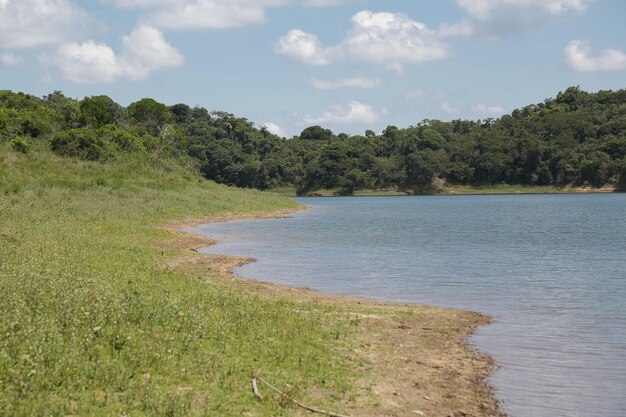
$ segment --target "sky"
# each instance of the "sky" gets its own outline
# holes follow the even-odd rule
[[[626,0],[93,0],[0,0],[0,88],[43,96],[57,90],[75,98],[105,94],[124,106],[147,96],[169,105],[180,103],[233,113],[286,138],[298,134],[309,125],[322,125],[338,133],[363,134],[367,128],[379,133],[388,125],[407,127],[428,119],[452,120],[496,118],[522,106],[551,98],[571,85],[589,91],[626,89]]]

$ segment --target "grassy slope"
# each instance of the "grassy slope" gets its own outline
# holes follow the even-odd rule
[[[290,414],[272,401],[256,403],[249,389],[250,373],[263,367],[265,377],[283,387],[290,382],[296,395],[307,399],[306,391],[313,387],[319,392],[333,392],[338,399],[348,390],[350,377],[349,362],[336,360],[345,351],[341,323],[327,318],[331,306],[314,303],[295,303],[279,296],[269,300],[238,289],[218,289],[193,276],[159,267],[156,261],[177,255],[172,251],[158,249],[154,243],[172,236],[154,226],[176,220],[240,214],[257,214],[294,207],[293,202],[271,194],[231,189],[201,180],[179,167],[148,160],[101,164],[62,159],[42,150],[19,155],[0,143],[0,365],[0,415],[20,416],[203,415],[273,415]]]

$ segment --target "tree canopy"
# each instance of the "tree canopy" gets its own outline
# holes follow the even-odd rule
[[[607,184],[622,185],[626,184],[626,90],[587,92],[571,87],[544,102],[525,106],[497,119],[440,121],[427,119],[405,129],[390,125],[379,135],[369,129],[362,135],[336,134],[322,126],[309,126],[293,139],[283,139],[245,119],[223,111],[213,111],[180,103],[169,107],[150,98],[141,99],[125,108],[106,96],[93,96],[78,100],[66,97],[58,91],[41,98],[26,94],[0,90],[0,140],[13,141],[20,150],[35,142],[48,143],[52,150],[62,155],[92,160],[105,160],[134,152],[165,152],[193,160],[206,178],[230,185],[267,189],[283,186],[295,187],[301,195],[325,188],[336,189],[341,194],[350,194],[359,189],[392,189],[415,193],[432,192],[438,184],[486,185],[493,184],[601,186]]]

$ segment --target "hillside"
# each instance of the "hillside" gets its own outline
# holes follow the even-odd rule
[[[336,134],[320,126],[310,126],[291,139],[280,138],[246,120],[228,113],[180,104],[168,106],[147,98],[123,107],[104,95],[75,100],[56,92],[40,99],[23,93],[0,92],[0,140],[12,141],[14,149],[25,149],[32,143],[45,141],[56,154],[94,161],[110,161],[128,153],[151,153],[161,156],[166,155],[191,162],[204,177],[218,182],[245,188],[295,190],[301,195],[327,189],[340,194],[351,194],[359,190],[390,190],[411,193],[434,193],[451,186],[463,191],[466,187],[497,187],[504,185],[516,187],[623,187],[626,177],[626,90],[591,93],[572,87],[550,99],[518,109],[497,119],[440,121],[425,120],[407,128],[389,126],[379,135],[372,131],[359,135]]]

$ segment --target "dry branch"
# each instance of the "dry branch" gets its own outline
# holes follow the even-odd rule
[[[258,389],[257,380],[257,375],[254,375],[252,378],[252,386],[253,392],[258,401],[261,402],[263,399]]]

